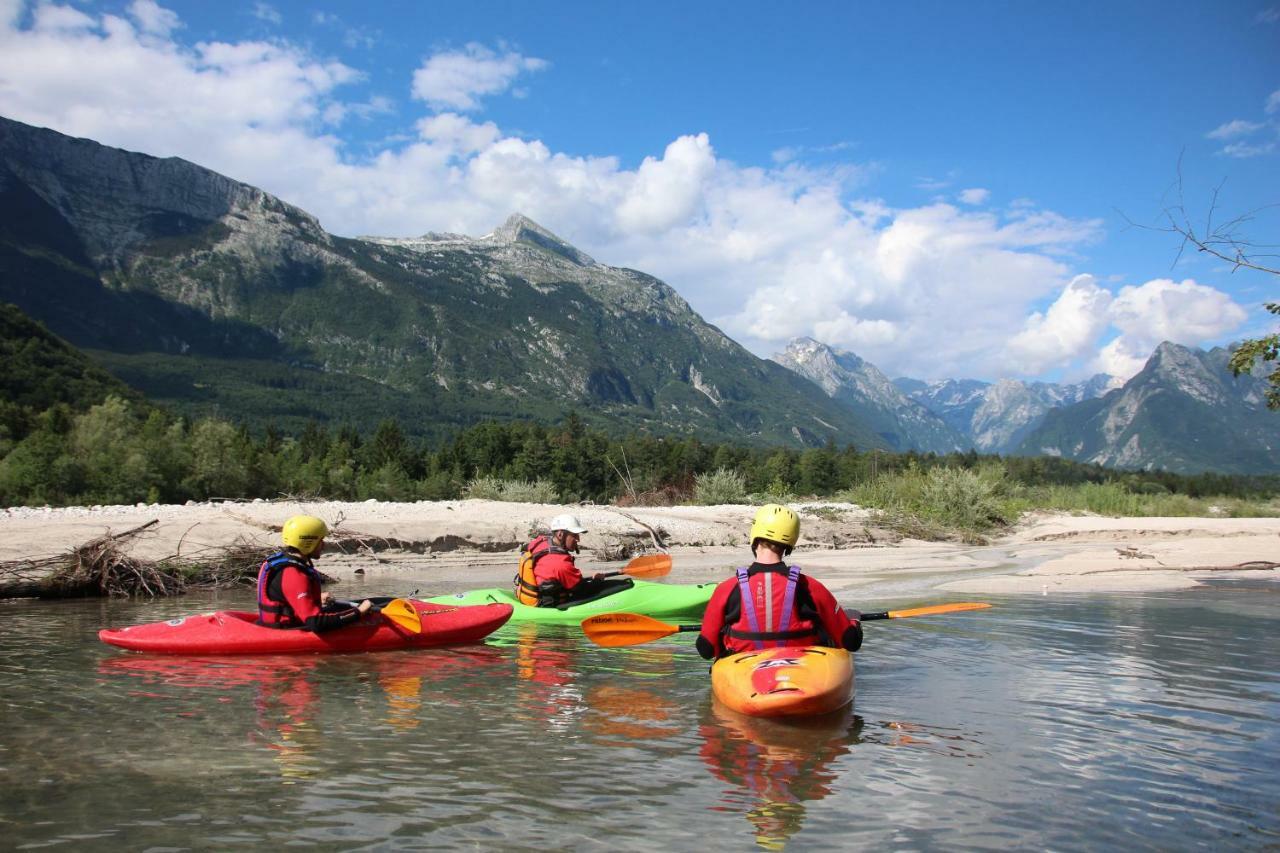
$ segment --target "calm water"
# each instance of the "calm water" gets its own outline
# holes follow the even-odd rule
[[[598,649],[570,629],[504,629],[486,645],[447,650],[304,658],[192,659],[152,657],[111,649],[96,641],[97,628],[249,603],[250,596],[142,602],[6,603],[0,607],[0,831],[8,848],[252,849],[296,841],[324,849],[847,849],[851,848],[1258,849],[1280,846],[1280,584],[1253,583],[1180,593],[1070,598],[996,598],[990,611],[867,624],[853,712],[801,728],[727,716],[710,702],[706,668],[684,636],[625,650]],[[932,602],[918,600],[860,602],[867,610]]]

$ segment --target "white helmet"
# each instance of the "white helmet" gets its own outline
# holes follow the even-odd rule
[[[570,533],[581,534],[588,532],[586,528],[582,526],[576,516],[569,514],[560,514],[553,518],[548,523],[548,529],[553,532],[559,530],[563,530]]]

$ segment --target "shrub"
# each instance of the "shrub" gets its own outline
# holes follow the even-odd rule
[[[695,476],[694,495],[694,502],[701,505],[738,504],[746,502],[748,495],[746,489],[745,477],[738,471],[722,468]]]
[[[475,478],[466,485],[464,497],[508,502],[557,503],[560,499],[555,487],[550,481],[540,479],[535,481],[517,480],[508,480],[490,476]]]

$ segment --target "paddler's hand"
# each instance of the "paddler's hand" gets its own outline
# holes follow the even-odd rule
[[[606,579],[606,575],[603,573],[597,573],[592,576],[591,580],[595,582],[601,582]]]
[[[323,608],[328,606],[333,603],[333,595],[326,591],[321,593],[320,600],[320,606]]]
[[[357,610],[361,615],[366,614],[373,606],[369,599],[364,600],[358,605]]]

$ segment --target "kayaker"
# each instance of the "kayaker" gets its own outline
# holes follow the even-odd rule
[[[549,534],[537,537],[524,547],[515,582],[516,596],[520,602],[532,606],[553,607],[606,594],[615,586],[620,589],[630,586],[630,579],[620,583],[607,581],[602,573],[586,579],[575,564],[575,555],[579,553],[581,536],[588,532],[575,515],[561,513],[548,522]]]
[[[784,561],[799,540],[800,524],[796,512],[777,504],[768,504],[757,510],[749,535],[754,561],[750,566],[738,569],[733,577],[719,583],[709,601],[695,646],[704,658],[711,659],[750,650],[780,647],[826,646],[857,651],[863,639],[859,621],[840,607],[827,587]]]
[[[282,530],[283,550],[267,558],[260,568],[258,580],[259,623],[270,627],[283,628],[298,628],[316,633],[332,630],[357,622],[373,606],[369,600],[364,600],[357,606],[333,601],[331,595],[321,590],[321,578],[314,566],[314,560],[321,556],[329,530],[322,519],[312,516],[299,515],[286,520]]]

